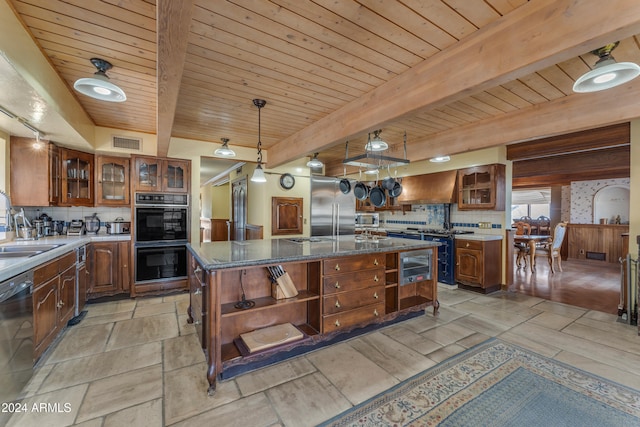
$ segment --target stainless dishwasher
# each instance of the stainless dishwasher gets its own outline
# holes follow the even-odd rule
[[[24,387],[32,377],[34,363],[33,356],[33,302],[32,298],[33,286],[33,271],[28,271],[0,283],[0,381],[3,385],[0,389],[0,402],[13,402],[19,398]]]

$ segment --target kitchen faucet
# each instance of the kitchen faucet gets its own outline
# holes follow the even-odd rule
[[[0,194],[2,197],[3,195],[6,200],[5,224],[5,231],[11,231],[13,230],[12,223],[12,207],[10,197],[2,190],[0,190]]]

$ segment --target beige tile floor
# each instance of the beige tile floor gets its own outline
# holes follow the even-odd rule
[[[427,314],[314,352],[219,383],[215,397],[207,397],[206,365],[192,326],[187,324],[188,294],[89,305],[87,317],[79,325],[66,329],[62,338],[40,363],[31,382],[25,389],[27,413],[15,414],[7,424],[11,426],[131,426],[313,426],[490,337],[497,337],[634,388],[640,390],[640,338],[635,327],[617,322],[617,316],[553,302],[521,294],[503,292],[488,296],[442,287],[438,296],[442,305],[438,317]],[[46,403],[53,404],[39,412],[32,410]]]

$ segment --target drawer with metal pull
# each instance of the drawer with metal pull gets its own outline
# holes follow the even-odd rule
[[[347,292],[329,295],[323,298],[323,314],[332,314],[354,309],[367,305],[384,301],[385,293],[385,287],[383,284],[378,286]]]
[[[385,304],[384,301],[380,302],[380,303],[369,305],[355,309],[338,313],[323,316],[323,332],[324,334],[362,323],[368,323],[384,316],[385,314]]]
[[[385,283],[385,272],[384,268],[378,268],[376,269],[364,270],[341,274],[339,275],[325,276],[323,279],[323,294],[326,295],[341,292],[346,292],[358,289],[366,288],[379,285]]]
[[[328,259],[323,261],[323,275],[342,274],[340,273],[350,272],[380,267],[384,268],[385,262],[385,258],[384,254],[366,254],[364,255],[350,256]]]

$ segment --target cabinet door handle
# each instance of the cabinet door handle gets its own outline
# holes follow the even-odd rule
[[[374,316],[378,317],[379,315],[378,311],[376,310],[378,309],[374,309],[374,313],[373,311]]]
[[[198,295],[202,294],[202,290],[199,288],[198,288],[194,291],[194,295]]]
[[[378,258],[374,259],[373,264],[377,266],[378,264],[379,266],[379,263],[377,259]]]
[[[466,247],[468,248],[470,246],[469,243],[466,243]]]
[[[340,289],[342,287],[340,286],[338,281],[336,281],[335,285],[334,285],[336,289]]]
[[[373,296],[374,299],[378,299],[379,297],[376,291]]]
[[[340,327],[341,325],[339,320],[336,320],[334,324],[336,327]]]
[[[341,306],[338,300],[336,300],[335,305],[336,308],[340,308]]]
[[[340,267],[339,264],[336,264],[335,269],[336,271],[340,271]]]
[[[203,270],[198,266],[197,266],[194,271],[194,274],[198,274]]]
[[[373,282],[378,282],[379,280],[378,276],[376,275],[378,274],[375,275],[373,280],[375,281]]]

